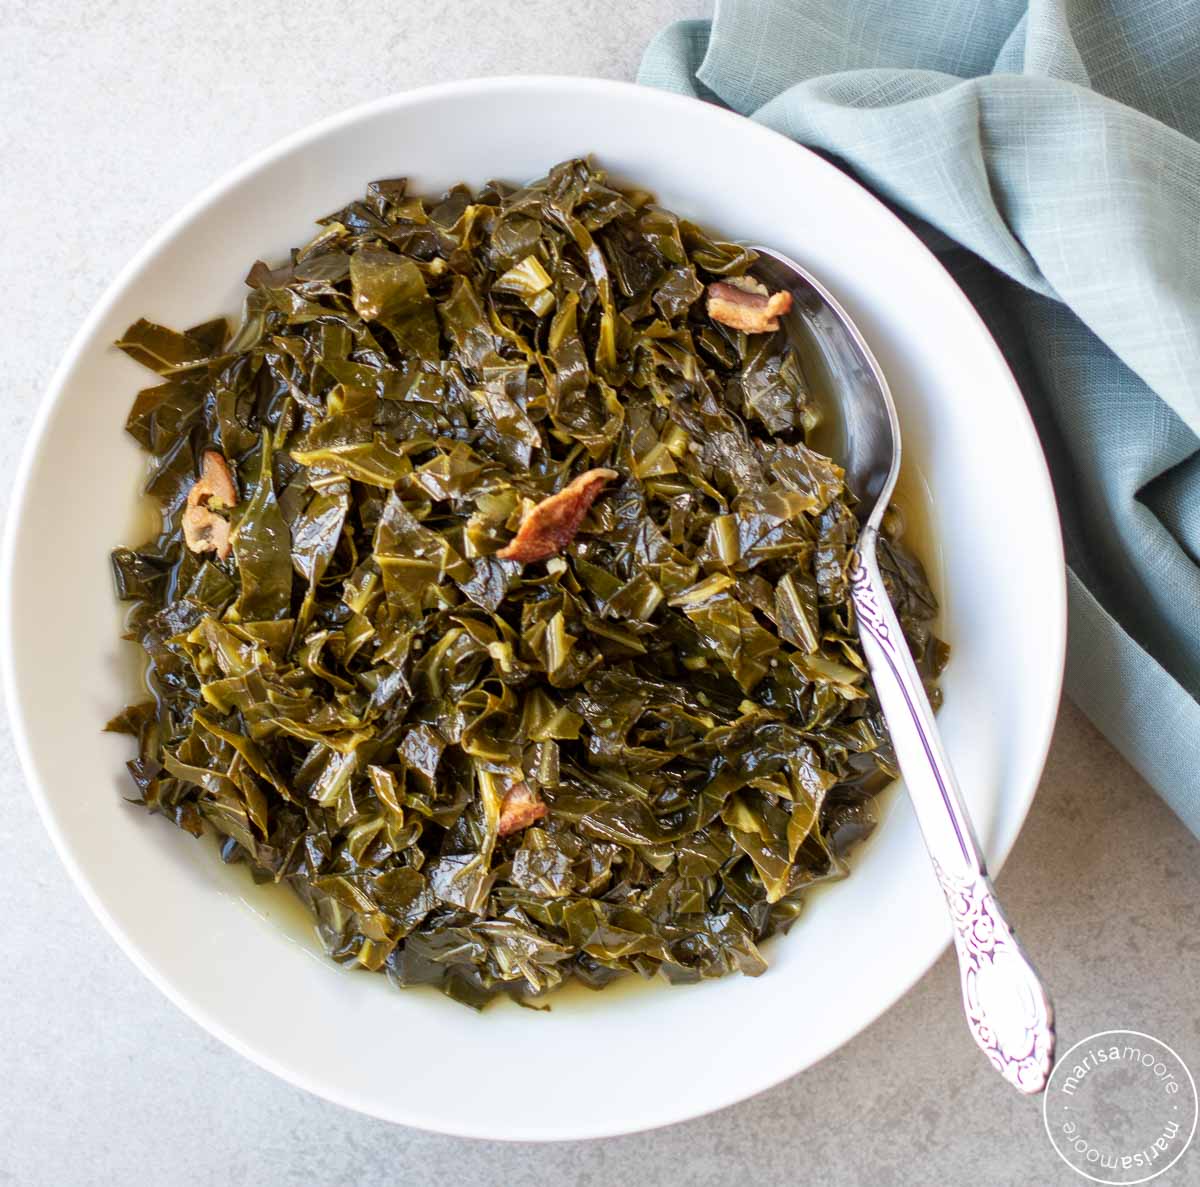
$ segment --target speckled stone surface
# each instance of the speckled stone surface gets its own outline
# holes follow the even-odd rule
[[[1038,1104],[1019,1099],[985,1066],[958,1017],[956,968],[946,956],[899,1005],[825,1062],[766,1094],[707,1118],[640,1136],[553,1146],[509,1145],[444,1138],[365,1119],[293,1089],[224,1048],[162,998],[106,937],[59,865],[23,785],[6,725],[0,736],[0,1183],[37,1187],[143,1184],[215,1187],[417,1184],[713,1184],[1030,1185],[1083,1183],[1049,1149]],[[9,475],[56,358],[103,287],[150,232],[200,188],[249,154],[321,116],[395,90],[447,79],[538,70],[631,78],[648,36],[669,19],[703,13],[704,0],[541,0],[245,3],[223,0],[162,3],[0,0],[0,219],[6,316],[0,384],[0,460]],[[1039,797],[998,887],[1053,986],[1065,1045],[1105,1028],[1130,1027],[1160,1036],[1200,1072],[1200,853],[1194,839],[1070,705],[1064,707]],[[1200,1156],[1194,1149],[1160,1182],[1200,1181]]]

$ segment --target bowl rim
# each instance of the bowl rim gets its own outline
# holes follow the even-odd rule
[[[1063,682],[1067,636],[1067,597],[1065,559],[1057,503],[1041,443],[1023,396],[1004,357],[980,315],[938,259],[892,210],[845,172],[790,138],[731,110],[688,97],[626,81],[571,75],[533,74],[462,79],[413,88],[361,103],[309,124],[263,148],[218,177],[167,219],[116,273],[72,337],[36,409],[16,470],[0,554],[0,688],[6,701],[20,767],[42,823],[74,885],[107,932],[137,968],[179,1010],[240,1055],[292,1085],[331,1102],[395,1124],[406,1124],[454,1136],[496,1140],[559,1141],[618,1135],[685,1121],[751,1099],[821,1061],[888,1011],[925,975],[950,944],[949,920],[944,942],[912,977],[896,980],[893,990],[850,1036],[835,1035],[820,1044],[810,1063],[764,1082],[748,1094],[742,1086],[715,1094],[710,1105],[700,1111],[686,1109],[644,1125],[580,1123],[569,1129],[534,1127],[510,1138],[466,1121],[452,1123],[415,1115],[405,1120],[293,1068],[233,1032],[216,1012],[193,1001],[185,988],[174,983],[111,914],[101,894],[84,873],[58,823],[34,755],[14,663],[15,624],[13,610],[18,529],[30,496],[29,476],[42,450],[52,415],[65,395],[70,377],[108,311],[131,281],[189,222],[233,188],[285,156],[321,138],[381,114],[448,98],[484,97],[501,92],[553,92],[567,89],[599,99],[636,92],[640,101],[664,110],[706,108],[705,118],[738,124],[746,135],[768,140],[777,151],[805,153],[818,168],[834,170],[855,186],[895,230],[926,254],[947,279],[947,298],[981,330],[981,344],[1006,380],[1014,429],[1025,437],[1038,464],[1023,476],[1036,488],[1035,498],[1052,509],[1051,558],[1061,574],[1044,613],[1052,628],[1054,644],[1049,696],[1035,745],[1028,748],[1031,776],[1010,837],[992,851],[990,869],[994,876],[1003,866],[1026,819],[1041,778],[1052,739]]]

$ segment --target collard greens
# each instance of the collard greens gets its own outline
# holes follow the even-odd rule
[[[858,649],[845,572],[858,527],[839,467],[804,444],[814,421],[803,372],[781,333],[745,335],[706,316],[705,286],[745,275],[754,258],[575,159],[528,186],[455,187],[434,200],[410,196],[403,180],[376,181],[279,267],[253,266],[243,320],[231,338],[222,319],[179,332],[139,320],[117,345],[159,375],[136,399],[125,427],[151,455],[146,489],[162,510],[162,533],[141,547],[112,553],[118,595],[132,604],[127,633],[147,654],[150,699],[109,723],[139,739],[131,770],[138,802],[196,835],[213,830],[225,861],[248,863],[257,879],[288,883],[311,911],[330,956],[481,1006],[500,991],[528,1001],[573,978],[596,988],[629,971],[681,981],[765,969],[758,943],[793,922],[809,885],[845,875],[844,852],[873,826],[869,799],[895,773],[883,723]],[[945,656],[929,629],[936,607],[918,562],[891,541],[882,559],[913,652],[931,681]],[[596,499],[543,560],[502,559],[532,508],[590,470]]]

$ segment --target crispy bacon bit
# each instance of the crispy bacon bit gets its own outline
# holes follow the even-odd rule
[[[574,537],[585,516],[607,482],[618,477],[617,471],[599,468],[586,471],[577,477],[561,491],[541,501],[525,514],[514,539],[495,555],[500,558],[528,563],[545,559],[561,551]]]
[[[220,560],[227,559],[232,549],[230,522],[216,514],[210,506],[232,508],[237,502],[237,491],[225,459],[220,453],[210,450],[203,454],[201,475],[190,489],[182,522],[187,548],[196,553],[215,552]]]
[[[764,286],[747,278],[733,278],[728,282],[715,282],[707,285],[706,308],[711,319],[747,333],[761,333],[779,330],[779,317],[789,312],[793,304],[791,294],[785,290],[770,295]]]
[[[499,836],[506,836],[514,832],[525,828],[539,820],[546,815],[548,808],[524,782],[517,782],[507,790],[502,800],[498,830]]]

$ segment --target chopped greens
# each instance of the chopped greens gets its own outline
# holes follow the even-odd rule
[[[237,332],[220,319],[180,332],[139,320],[117,345],[160,377],[137,395],[125,426],[151,457],[146,489],[163,513],[159,536],[112,554],[118,597],[132,603],[126,635],[146,652],[151,700],[129,707],[108,726],[139,739],[130,767],[139,803],[196,835],[211,829],[226,861],[247,863],[257,880],[287,883],[311,911],[330,956],[480,1007],[499,993],[532,1000],[573,978],[596,989],[629,972],[681,982],[766,968],[758,944],[796,919],[808,886],[846,874],[845,851],[872,829],[871,798],[895,774],[893,752],[859,652],[845,574],[858,527],[840,467],[804,444],[815,417],[804,373],[773,318],[787,307],[748,278],[754,257],[573,159],[531,185],[456,186],[437,199],[411,196],[403,179],[374,182],[279,268],[256,263]],[[891,538],[880,558],[912,650],[932,686],[946,651],[929,630],[937,608],[919,563]]]

